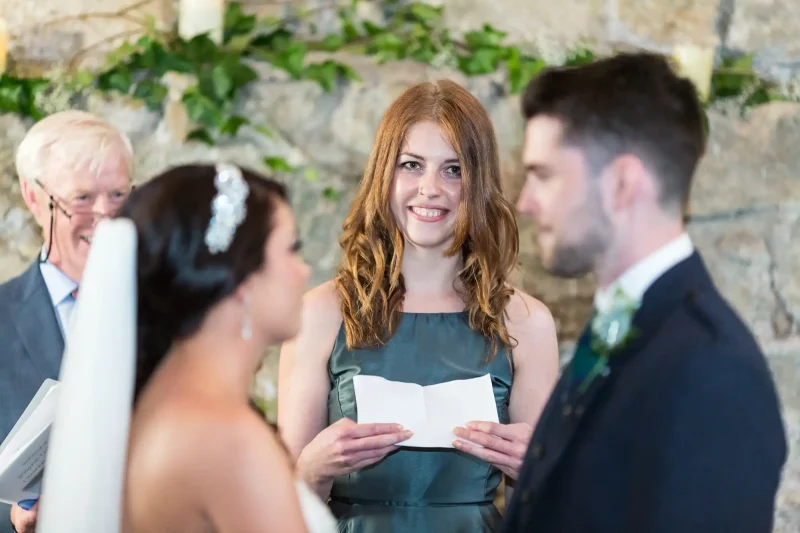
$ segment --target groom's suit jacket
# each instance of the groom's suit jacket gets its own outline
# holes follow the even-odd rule
[[[63,337],[49,293],[37,261],[19,276],[0,285],[0,443],[6,437],[45,379],[57,379],[64,348]],[[10,507],[0,502],[0,533],[12,533],[9,517]]]
[[[647,290],[633,319],[634,339],[609,358],[609,371],[595,379],[581,392],[572,378],[574,361],[565,369],[537,425],[506,516],[504,533],[771,533],[777,487],[787,451],[777,394],[765,358],[745,325],[717,291],[698,253],[694,253],[665,272]],[[578,346],[593,353],[587,328]]]

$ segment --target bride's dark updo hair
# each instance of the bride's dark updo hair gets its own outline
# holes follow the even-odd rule
[[[265,246],[274,224],[274,214],[280,203],[288,201],[284,185],[245,169],[240,170],[249,190],[246,200],[246,216],[237,228],[228,249],[212,255],[204,241],[212,214],[212,202],[218,191],[215,185],[216,168],[212,165],[186,165],[170,169],[134,190],[118,215],[133,220],[138,234],[138,260],[137,268],[138,290],[137,359],[135,400],[175,341],[188,337],[198,330],[209,310],[216,304],[232,294],[247,277],[264,266]]]

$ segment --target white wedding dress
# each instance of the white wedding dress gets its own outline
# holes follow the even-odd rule
[[[121,533],[123,489],[136,362],[136,228],[129,219],[103,220],[96,229],[81,285],[81,297],[74,310],[70,333],[61,367],[59,401],[55,421],[52,427],[47,454],[41,506],[36,531],[42,533]],[[296,482],[296,491],[309,533],[337,533],[336,521],[327,506],[301,481]]]
[[[337,523],[329,508],[322,501],[303,481],[298,480],[295,484],[302,513],[309,533],[336,533],[338,530]]]

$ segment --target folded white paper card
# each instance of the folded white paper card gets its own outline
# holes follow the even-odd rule
[[[453,433],[454,429],[471,421],[486,421],[499,422],[490,375],[486,374],[478,378],[451,381],[428,386],[388,380],[377,376],[358,375],[353,378],[359,423],[397,423],[414,432],[411,438],[400,443],[399,446],[453,448],[452,443],[457,438]]]

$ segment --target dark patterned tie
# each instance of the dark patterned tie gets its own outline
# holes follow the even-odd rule
[[[578,387],[592,370],[598,362],[599,356],[592,350],[591,343],[591,323],[596,314],[596,310],[594,310],[577,344],[570,366],[571,383],[570,384],[573,389]]]

